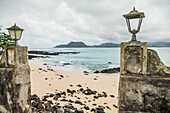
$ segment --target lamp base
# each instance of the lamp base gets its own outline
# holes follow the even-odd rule
[[[138,40],[134,41],[130,41],[128,42],[133,43],[139,42],[141,41],[136,41]]]

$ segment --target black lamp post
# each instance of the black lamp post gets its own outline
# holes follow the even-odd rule
[[[16,26],[16,22],[14,25],[15,26],[13,26],[9,28],[7,28],[8,31],[11,37],[11,39],[15,40],[15,47],[17,45],[17,41],[21,39],[21,36],[24,29],[19,28],[21,27]]]
[[[144,13],[145,12],[137,12],[139,11],[135,10],[135,7],[134,6],[133,11],[130,11],[130,13],[123,15],[126,20],[128,28],[128,30],[132,35],[131,43],[132,42],[138,42],[136,39],[136,34],[140,31],[142,20],[145,16]],[[131,30],[130,19],[139,19],[139,21],[138,25],[137,30],[135,29]]]

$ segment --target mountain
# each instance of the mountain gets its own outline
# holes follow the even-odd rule
[[[96,45],[96,47],[120,47],[120,44],[110,43],[103,43],[99,45]]]
[[[87,47],[87,45],[85,43],[81,42],[73,42],[73,41],[67,44],[59,45],[58,45],[53,48],[62,48],[67,47],[65,48],[74,47]]]
[[[170,47],[170,42],[149,42],[148,45],[150,47]]]
[[[86,45],[84,42],[72,42],[74,41],[71,42],[67,44],[59,45],[57,45],[53,48],[74,48],[78,47],[81,48],[79,47],[83,48],[87,48],[87,47],[91,48],[95,48],[110,47],[120,47],[120,44],[110,43],[103,43],[99,45],[95,45],[91,46]],[[148,42],[148,47],[170,47],[170,42]]]
[[[93,47],[120,47],[120,44],[110,43],[103,43],[99,45],[97,45],[89,46],[82,42],[73,42],[73,41],[67,44],[57,45],[53,48],[70,48],[83,47],[90,47],[88,48]]]

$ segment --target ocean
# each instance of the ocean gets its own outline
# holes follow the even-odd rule
[[[109,68],[120,67],[120,48],[49,48],[45,49],[28,49],[31,50],[45,51],[52,52],[80,52],[80,54],[62,54],[55,56],[50,56],[50,58],[40,58],[41,61],[47,63],[54,65],[62,66],[65,64],[69,64],[70,66],[71,67],[83,69],[87,69],[92,71],[97,70],[107,69]],[[154,47],[156,48],[148,48],[157,51],[158,54],[162,61],[165,65],[170,66],[170,48],[166,47],[158,48]]]

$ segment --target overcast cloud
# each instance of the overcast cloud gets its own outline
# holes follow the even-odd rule
[[[124,19],[122,15],[128,13],[132,10],[133,6],[135,5],[137,10],[145,13],[145,17],[143,21],[141,31],[137,34],[137,38],[141,41],[170,41],[170,13],[169,15],[170,7],[170,0],[108,0],[0,0],[0,12],[1,16],[0,21],[0,25],[2,25],[2,31],[7,32],[5,28],[10,27],[15,23],[20,27],[25,29],[22,38],[19,42],[21,45],[25,45],[34,48],[43,48],[52,47],[59,44],[67,43],[71,41],[82,41],[89,45],[99,44],[104,42],[108,42],[119,43],[123,41],[129,41],[131,38],[131,34],[127,31],[127,27]]]

